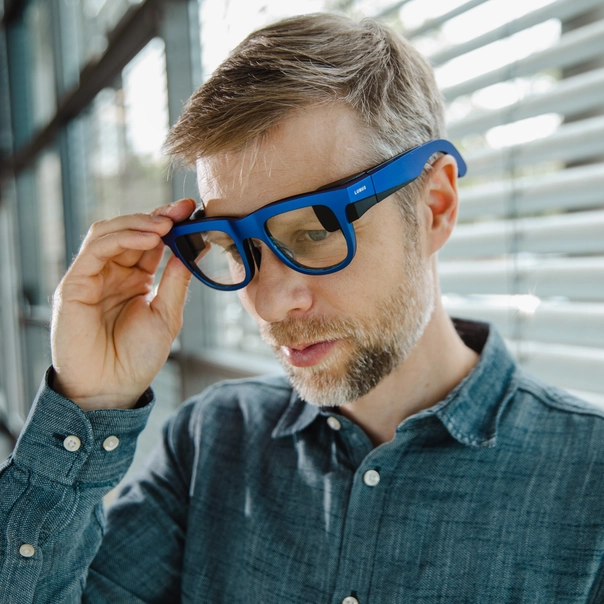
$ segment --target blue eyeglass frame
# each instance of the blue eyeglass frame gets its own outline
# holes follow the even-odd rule
[[[253,239],[260,240],[289,268],[308,275],[326,275],[343,269],[351,262],[356,252],[356,238],[352,223],[359,218],[372,207],[419,177],[429,159],[436,153],[442,152],[455,158],[458,168],[458,176],[463,177],[468,169],[465,162],[453,144],[445,139],[436,139],[402,153],[372,168],[338,183],[333,183],[318,190],[274,201],[243,217],[197,217],[197,211],[188,219],[174,225],[162,240],[199,280],[212,288],[224,291],[233,291],[247,286],[254,276],[255,268],[259,261],[250,242]],[[298,264],[273,242],[265,226],[266,222],[275,215],[304,208],[311,206],[327,206],[337,219],[348,246],[348,253],[345,259],[336,265],[326,268],[308,268]],[[214,282],[200,272],[193,258],[186,258],[177,244],[178,237],[210,230],[221,231],[230,236],[237,248],[246,272],[246,280],[234,285],[225,285]]]

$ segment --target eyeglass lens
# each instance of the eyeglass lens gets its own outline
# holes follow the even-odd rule
[[[293,263],[303,268],[314,269],[330,268],[344,261],[348,254],[348,245],[335,214],[325,206],[312,206],[278,214],[268,219],[265,225],[268,236],[275,247]],[[213,230],[177,237],[176,244],[185,258],[193,260],[198,272],[218,285],[237,285],[245,280],[245,268],[238,249],[232,238],[225,232]]]
[[[214,283],[221,285],[236,285],[245,281],[246,271],[236,245],[232,238],[225,232],[213,230],[178,237],[176,243],[183,256],[194,263],[198,272]]]
[[[276,215],[270,218],[266,223],[266,229],[274,245],[296,265],[306,268],[329,268],[340,263],[346,258],[348,251],[348,246],[336,217],[330,209],[325,206],[311,206]]]

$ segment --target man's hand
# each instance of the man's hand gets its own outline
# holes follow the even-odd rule
[[[173,223],[186,219],[196,207],[193,199],[185,199],[147,214],[126,215],[93,224],[88,233],[77,256],[54,293],[51,329],[52,360],[55,371],[54,390],[75,402],[86,411],[103,408],[132,408],[166,361],[172,344],[182,325],[182,315],[191,274],[176,257],[170,257],[154,297],[153,292],[154,277],[160,263],[165,246],[160,238],[169,231]]]

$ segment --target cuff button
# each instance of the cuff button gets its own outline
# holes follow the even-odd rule
[[[64,439],[63,444],[64,448],[70,452],[74,452],[80,449],[81,445],[81,440],[77,436],[73,435],[69,435]]]

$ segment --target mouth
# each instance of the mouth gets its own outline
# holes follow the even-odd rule
[[[281,346],[280,348],[283,354],[290,364],[297,367],[309,367],[317,364],[325,358],[338,342],[338,340],[327,340],[317,342],[297,344],[294,346]]]

